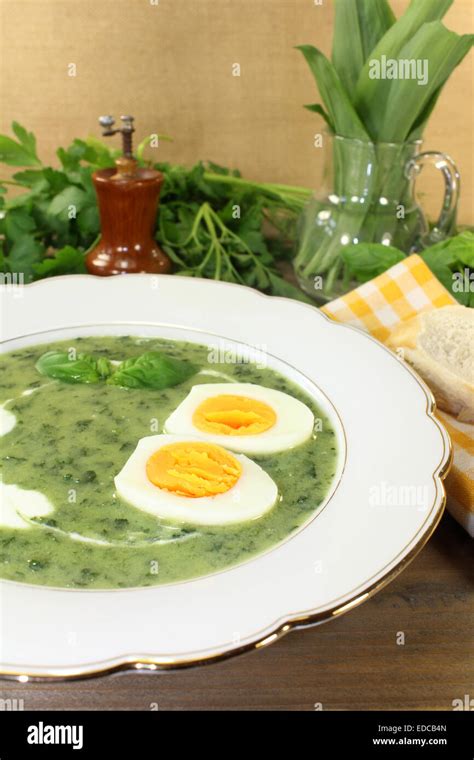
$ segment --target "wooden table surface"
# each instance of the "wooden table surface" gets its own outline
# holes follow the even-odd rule
[[[388,586],[360,607],[327,624],[292,632],[270,647],[219,663],[180,671],[145,674],[124,674],[76,682],[22,684],[0,680],[0,697],[24,699],[24,710],[49,709],[125,710],[218,709],[314,710],[318,702],[324,710],[419,709],[451,710],[453,701],[473,694],[474,674],[474,609],[472,540],[446,513],[434,536],[406,570]],[[405,645],[397,644],[397,634],[404,632]]]

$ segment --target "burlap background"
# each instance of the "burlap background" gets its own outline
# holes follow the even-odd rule
[[[163,160],[191,163],[202,157],[238,167],[250,178],[318,186],[323,151],[313,146],[313,135],[322,127],[318,117],[304,110],[301,105],[319,100],[308,68],[294,45],[311,42],[330,52],[333,14],[330,0],[316,6],[313,0],[1,0],[1,132],[7,132],[14,118],[36,133],[42,159],[53,162],[56,147],[67,144],[73,137],[99,133],[96,116],[105,112],[134,114],[141,137],[158,131],[172,135],[175,143],[162,143],[154,153]],[[472,224],[472,56],[458,68],[440,99],[426,135],[426,148],[446,150],[458,163],[463,180],[460,220]],[[474,0],[456,0],[445,21],[458,33],[472,30]],[[429,171],[419,184],[431,215],[438,209],[442,184]],[[409,0],[392,0],[397,14],[407,6]],[[241,65],[241,77],[231,75],[234,62]],[[68,68],[71,63],[76,65],[76,76],[69,76]]]

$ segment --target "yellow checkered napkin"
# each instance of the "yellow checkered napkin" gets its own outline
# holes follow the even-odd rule
[[[322,307],[322,311],[335,320],[353,325],[367,331],[382,342],[387,338],[392,328],[402,321],[410,318],[421,312],[457,303],[451,295],[441,284],[419,256],[415,254],[408,257],[381,275]],[[474,425],[462,423],[450,415],[438,410],[437,415],[451,437],[454,451],[453,465],[446,482],[448,497],[448,508],[453,516],[474,536]]]

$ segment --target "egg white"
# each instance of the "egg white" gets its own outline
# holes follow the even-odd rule
[[[149,480],[146,473],[146,463],[151,455],[165,445],[181,442],[203,442],[202,438],[167,435],[161,434],[140,439],[135,450],[115,479],[115,484],[118,495],[132,506],[161,518],[169,519],[177,522],[201,525],[222,525],[242,522],[257,519],[270,510],[275,504],[278,498],[278,489],[271,477],[259,466],[243,455],[234,455],[242,467],[242,473],[236,484],[227,492],[207,497],[185,497],[160,488]]]
[[[13,401],[15,399],[7,399],[0,407],[0,437],[8,434],[17,425],[17,418],[13,413],[6,408],[6,405]],[[50,385],[52,383],[46,383],[37,387],[24,390],[20,395],[20,397],[25,397],[37,392],[46,385]]]
[[[0,408],[0,436],[8,434],[15,426],[17,421],[16,416],[2,405]]]
[[[198,435],[202,440],[218,444],[232,451],[256,455],[277,453],[294,447],[303,443],[312,436],[314,425],[314,416],[310,409],[300,401],[281,391],[250,383],[217,383],[194,385],[188,395],[167,419],[164,425],[165,433],[180,435]],[[220,395],[232,395],[248,397],[265,403],[273,409],[277,417],[275,424],[267,430],[253,435],[227,435],[207,433],[198,429],[193,423],[193,415],[198,406],[205,400]]]
[[[0,481],[0,526],[4,527],[21,529],[30,528],[31,524],[21,516],[31,519],[46,516],[54,511],[54,507],[45,495],[38,491],[24,489],[12,484],[6,484]]]

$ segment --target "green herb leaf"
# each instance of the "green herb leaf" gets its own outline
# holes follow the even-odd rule
[[[99,168],[114,167],[114,158],[120,154],[120,151],[110,149],[105,145],[95,138],[90,137],[85,141],[76,138],[67,149],[59,148],[56,154],[65,170],[70,171],[80,170],[82,160],[91,165],[94,169]]]
[[[80,354],[75,358],[70,358],[69,354],[65,352],[50,351],[42,355],[35,365],[40,374],[69,383],[98,383],[101,377],[96,364],[92,357],[84,354]]]
[[[35,222],[31,215],[27,211],[20,209],[7,210],[5,217],[5,233],[8,239],[12,241],[15,241],[32,233],[36,227]]]
[[[84,255],[81,251],[71,246],[67,246],[57,251],[56,256],[45,258],[39,263],[33,265],[33,270],[35,275],[35,279],[45,278],[57,275],[74,274],[85,274],[87,271],[85,266]]]
[[[474,231],[466,230],[461,233],[431,246],[424,251],[420,253],[430,268],[432,264],[442,263],[452,265],[460,263],[468,267],[474,268]]]
[[[474,269],[474,232],[467,230],[452,238],[452,248],[459,261],[469,267]]]
[[[364,63],[372,52],[378,43],[397,20],[387,0],[355,0],[358,8],[359,24],[359,33],[361,37],[364,57]],[[337,1],[341,4],[341,0]]]
[[[325,109],[319,104],[309,104],[304,106],[308,110],[315,113],[319,114],[323,118],[331,132],[335,133],[335,127],[329,115]]]
[[[33,133],[29,132],[21,125],[18,122],[14,121],[12,123],[12,129],[15,135],[28,153],[37,160],[38,163],[40,163],[37,157],[36,150],[36,139]]]
[[[425,119],[425,109],[430,108],[433,95],[438,94],[445,82],[473,45],[474,35],[459,35],[447,29],[438,20],[423,25],[400,51],[400,60],[421,61],[425,64],[427,80],[423,86],[419,85],[417,79],[411,78],[399,80],[384,81],[388,88],[388,99],[377,134],[377,140],[403,142],[412,131],[414,123],[420,118],[421,113]]]
[[[367,141],[368,135],[342,84],[337,71],[327,58],[317,49],[310,45],[302,45],[297,48],[302,52],[318,85],[319,91],[337,133],[342,136]]]
[[[446,259],[439,255],[429,255],[429,248],[427,251],[421,254],[422,258],[438,280],[454,297],[455,295],[452,288],[453,284],[453,272]]]
[[[416,81],[411,80],[387,79],[378,78],[371,76],[374,60],[381,61],[384,55],[386,61],[393,59],[398,60],[402,58],[401,52],[405,45],[410,42],[424,24],[441,19],[454,0],[413,0],[406,11],[390,28],[371,52],[359,76],[355,92],[354,102],[358,112],[368,132],[374,140],[383,140],[382,127],[385,116],[385,110],[393,92],[404,90],[407,83],[413,82],[420,96],[422,89],[426,90],[426,86],[418,86]],[[404,107],[402,113],[398,113],[396,123],[399,118],[410,119],[409,110]],[[409,130],[404,135],[399,137],[399,141],[404,140]],[[432,95],[435,88],[431,88]]]
[[[197,367],[192,363],[176,359],[155,351],[145,353],[137,358],[123,362],[111,376],[107,382],[111,384],[129,388],[152,388],[160,390],[180,384],[196,373]]]
[[[81,233],[85,236],[90,237],[88,236],[96,237],[100,231],[100,221],[98,209],[96,205],[91,204],[86,206],[81,209],[77,216],[77,224]]]
[[[158,139],[158,145],[160,141],[173,142],[173,138],[167,135],[153,134],[149,135],[142,140],[137,147],[136,151],[136,155],[139,161],[142,161],[145,148],[149,146],[152,140]]]
[[[114,160],[120,153],[120,151],[109,147],[94,136],[89,136],[84,142],[86,147],[84,151],[83,159],[98,168],[109,168],[114,167]]]
[[[107,358],[103,357],[99,357],[96,362],[96,368],[98,372],[102,379],[106,379],[112,375],[114,370],[113,366]]]
[[[82,209],[87,202],[87,195],[84,190],[74,186],[69,186],[56,195],[49,205],[47,211],[48,214],[59,217],[62,220],[67,220],[69,217],[69,212],[73,209],[75,215]]]
[[[278,275],[270,272],[269,275],[271,290],[271,295],[284,297],[297,300],[314,305],[314,302],[298,288]]]
[[[23,145],[4,135],[0,135],[0,161],[8,165],[15,166],[27,166],[40,165],[40,160]]]
[[[8,265],[9,269],[12,273],[23,274],[26,283],[30,282],[33,278],[34,274],[34,266],[40,261],[44,246],[38,242],[31,236],[25,235],[16,239],[9,251],[8,256]]]
[[[26,187],[37,189],[39,187],[42,189],[47,189],[48,184],[45,178],[43,169],[38,170],[36,169],[30,169],[20,172],[16,172],[12,177],[13,180]]]
[[[332,57],[332,61],[343,85],[349,95],[354,92],[360,72],[369,55],[376,45],[394,22],[395,18],[387,0],[335,0],[335,19]]]
[[[351,275],[358,281],[362,283],[367,281],[381,274],[389,268],[405,258],[406,254],[394,247],[376,243],[361,243],[357,244],[351,244],[343,247],[341,254],[341,258],[348,268]]]
[[[419,254],[436,277],[461,305],[471,306],[470,275],[470,269],[474,269],[474,232],[466,230],[456,236],[442,241],[426,249]],[[468,281],[467,288],[465,284],[466,270]],[[460,280],[461,287],[456,286]]]

